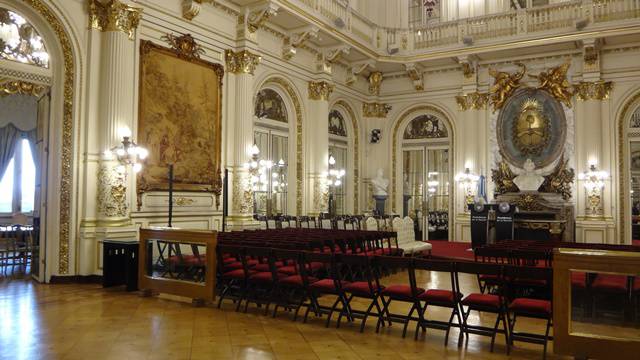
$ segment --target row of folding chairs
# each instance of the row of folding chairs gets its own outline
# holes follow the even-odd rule
[[[280,308],[293,311],[294,322],[304,309],[304,323],[310,314],[320,317],[326,315],[325,325],[329,326],[333,316],[337,316],[336,326],[340,327],[342,321],[354,322],[360,318],[360,332],[364,330],[366,322],[371,316],[376,322],[376,331],[395,322],[403,324],[403,338],[412,322],[415,326],[415,339],[428,328],[444,330],[446,346],[452,326],[459,328],[458,347],[469,334],[485,335],[491,337],[492,352],[497,334],[503,334],[508,353],[514,341],[534,342],[544,345],[545,353],[552,322],[550,293],[552,277],[551,268],[527,267],[475,262],[455,262],[394,256],[334,253],[226,245],[219,245],[218,250],[219,308],[227,298],[234,300],[238,312],[244,307],[245,312],[252,303],[264,308],[264,313],[276,316]],[[464,287],[459,280],[459,274],[490,275],[496,279],[492,293],[481,293]],[[449,283],[441,288],[427,289],[418,286],[416,271],[442,272],[448,275]],[[516,319],[521,317],[544,319],[547,323],[544,335],[515,332]],[[494,326],[485,326],[469,323],[469,315],[472,310],[496,315]],[[427,309],[441,307],[451,309],[449,321],[434,320]],[[406,271],[408,282],[392,283],[387,275],[391,270]],[[391,304],[397,302],[412,304],[408,313],[394,313]],[[364,309],[356,309],[353,304],[356,298],[368,300],[370,304]],[[330,298],[330,302],[321,304],[320,297]],[[532,293],[542,295],[542,299],[530,297]]]

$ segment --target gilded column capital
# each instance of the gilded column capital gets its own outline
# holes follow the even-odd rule
[[[312,100],[323,100],[328,101],[329,98],[334,89],[334,85],[331,84],[325,81],[309,81],[308,87],[309,91],[309,98]]]
[[[489,94],[476,91],[465,95],[456,96],[456,101],[461,111],[465,111],[471,109],[477,110],[486,109],[486,106],[489,99]]]
[[[363,103],[363,117],[380,118],[385,118],[389,112],[392,108],[389,104],[377,103]]]
[[[89,0],[89,27],[95,29],[105,32],[110,31],[121,31],[127,34],[129,39],[133,40],[135,31],[138,25],[142,15],[142,8],[133,7],[123,3],[118,0],[110,0],[106,2],[102,2],[98,0]]]
[[[261,56],[252,53],[247,50],[244,50],[236,52],[232,50],[225,50],[225,55],[226,65],[229,72],[235,74],[245,73],[253,75],[256,68],[259,64],[261,60]]]
[[[581,82],[573,86],[577,99],[582,101],[591,100],[604,100],[608,99],[613,86],[613,82],[596,81],[598,82]]]

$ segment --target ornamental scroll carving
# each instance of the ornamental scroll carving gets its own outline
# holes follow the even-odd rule
[[[19,80],[5,79],[0,78],[0,97],[16,94],[26,95],[38,97],[44,91],[45,87],[41,85],[36,84],[29,82]]]
[[[363,117],[380,118],[385,118],[390,110],[393,108],[390,105],[382,103],[363,103]]]
[[[486,106],[489,99],[489,94],[476,91],[465,95],[456,96],[456,101],[461,111],[465,111],[470,109],[477,110],[486,109]]]
[[[316,81],[311,81],[308,83],[309,97],[312,100],[323,100],[327,101],[334,89],[334,85],[328,83],[324,81],[314,82]]]
[[[541,187],[541,191],[560,194],[564,200],[568,200],[572,197],[571,186],[573,184],[575,177],[574,169],[568,167],[568,158],[566,161],[563,155],[554,169],[551,174],[544,177],[545,179]]]
[[[117,172],[115,167],[110,165],[102,165],[99,170],[98,175],[100,186],[98,196],[98,210],[101,215],[108,217],[126,217],[128,214],[128,207],[126,199],[126,174]]]
[[[495,195],[499,195],[512,192],[518,192],[519,190],[513,181],[516,176],[511,169],[508,163],[503,158],[498,165],[498,169],[492,169],[491,172],[492,173],[491,178],[495,186],[494,193]]]
[[[225,55],[226,65],[229,72],[235,74],[239,74],[244,73],[253,75],[255,70],[261,61],[261,57],[250,52],[246,50],[235,52],[231,50],[225,50]]]
[[[172,34],[168,34],[162,37],[162,39],[169,43],[174,51],[178,56],[187,60],[200,59],[201,55],[205,53],[204,49],[200,45],[196,43],[195,39],[189,34],[185,34],[181,36],[176,36]]]

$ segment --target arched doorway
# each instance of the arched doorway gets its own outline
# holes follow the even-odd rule
[[[630,244],[634,241],[640,241],[640,92],[638,92],[627,100],[622,108],[618,122],[619,130],[618,128],[619,153],[622,158],[619,162],[619,180],[618,187],[620,210],[619,217],[620,241],[625,244]]]
[[[64,275],[75,272],[72,240],[75,236],[73,200],[77,192],[74,187],[74,160],[77,155],[74,151],[75,111],[76,62],[74,49],[68,29],[56,12],[40,0],[30,0],[22,2],[11,2],[0,0],[0,8],[17,14],[22,18],[16,25],[23,28],[27,23],[33,30],[21,29],[19,36],[23,37],[27,34],[38,34],[44,46],[29,42],[31,46],[21,46],[22,51],[26,49],[37,52],[30,57],[26,56],[12,58],[3,55],[0,65],[2,76],[20,84],[20,91],[42,87],[39,93],[40,104],[38,104],[35,147],[32,152],[38,174],[35,178],[36,195],[39,191],[40,206],[34,203],[33,215],[38,218],[39,230],[34,231],[39,243],[35,256],[36,268],[33,275],[40,281],[49,281],[52,275]],[[16,22],[4,14],[3,19],[4,27],[9,22]],[[11,30],[2,35],[10,36]]]
[[[452,146],[453,142],[452,129],[444,113],[435,107],[425,106],[408,110],[402,115],[396,124],[393,135],[393,144],[392,165],[394,170],[392,181],[392,199],[395,212],[414,219],[417,240],[446,240],[450,238],[452,225],[450,216],[453,200],[451,189],[453,184],[452,170],[453,166]]]

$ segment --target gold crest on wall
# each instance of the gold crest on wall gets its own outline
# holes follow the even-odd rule
[[[525,155],[539,155],[544,147],[548,144],[549,140],[550,125],[549,121],[542,111],[542,106],[538,100],[534,99],[528,99],[522,104],[520,113],[515,120],[513,131],[514,142],[517,148]]]
[[[174,189],[181,191],[196,191],[211,192],[216,194],[218,205],[222,187],[221,173],[221,102],[223,67],[200,59],[199,55],[187,57],[180,52],[181,48],[168,49],[148,41],[141,41],[138,133],[139,143],[149,149],[149,156],[145,166],[137,177],[138,206],[141,207],[141,194],[148,191],[168,191],[168,173],[169,165],[174,165]],[[188,40],[186,35],[175,40],[183,39]]]

